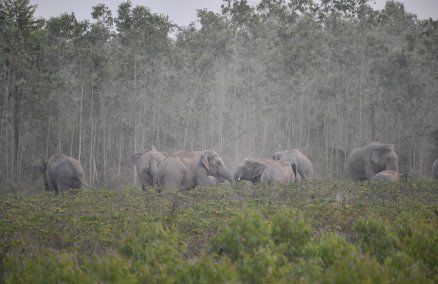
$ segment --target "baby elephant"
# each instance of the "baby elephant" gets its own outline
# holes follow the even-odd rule
[[[240,163],[236,169],[234,174],[234,178],[236,181],[243,180],[247,180],[253,183],[257,183],[261,182],[266,183],[281,183],[286,184],[295,181],[296,171],[296,164],[291,165],[288,161],[267,159],[263,161],[258,161],[254,159],[250,158],[246,158]]]
[[[374,176],[372,180],[376,180],[393,181],[397,181],[400,179],[400,175],[398,172],[391,170],[385,170],[378,173]]]
[[[60,192],[72,188],[80,189],[83,186],[93,189],[97,189],[87,185],[84,180],[85,180],[85,176],[84,171],[82,167],[79,162],[75,159],[62,154],[58,154],[50,157],[49,159],[42,162],[37,166],[44,176],[44,182],[45,190],[54,191],[58,194]]]

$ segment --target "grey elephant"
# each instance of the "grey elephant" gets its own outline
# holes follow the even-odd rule
[[[438,158],[433,162],[432,167],[432,175],[433,179],[438,179]]]
[[[350,177],[355,181],[368,180],[372,180],[377,173],[387,170],[398,172],[398,157],[395,151],[395,148],[393,144],[386,144],[374,141],[352,150],[348,156],[347,161],[347,170]]]
[[[277,160],[283,160],[287,161],[291,164],[296,164],[298,176],[298,181],[302,179],[305,180],[311,180],[313,177],[313,165],[309,158],[297,149],[293,149],[289,150],[279,151],[273,154],[272,159]]]
[[[278,160],[278,161],[271,159],[260,161],[250,158],[246,158],[240,162],[235,171],[233,176],[234,176],[235,181],[243,180],[247,180],[253,183],[281,183],[286,184],[295,181],[296,168],[296,164],[294,163],[291,165],[288,161]]]
[[[385,170],[378,173],[374,176],[372,180],[376,180],[391,181],[399,181],[400,177],[400,176],[399,172],[391,170]]]
[[[38,165],[39,170],[43,173],[44,177],[44,186],[45,190],[55,191],[57,195],[60,191],[64,191],[71,188],[79,189],[83,186],[93,189],[97,189],[90,186],[85,183],[85,176],[84,171],[82,167],[79,162],[75,159],[62,154],[58,154],[50,157],[49,159],[42,162]]]
[[[160,164],[167,156],[165,153],[159,151],[153,146],[148,148],[141,152],[131,155],[132,160],[135,165],[138,179],[144,191],[148,187],[153,187],[158,185],[158,168]]]
[[[171,155],[162,161],[158,169],[158,173],[159,185],[165,187],[191,188],[197,186],[212,186],[212,181],[209,176],[226,179],[232,184],[234,184],[234,178],[228,170],[221,157],[213,150],[204,150],[206,151],[182,152],[178,152]]]

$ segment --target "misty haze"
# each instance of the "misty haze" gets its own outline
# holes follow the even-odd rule
[[[334,1],[224,0],[219,13],[202,8],[189,26],[177,26],[165,15],[126,0],[114,12],[102,3],[90,8],[91,20],[78,20],[73,12],[46,19],[35,17],[37,7],[28,0],[0,0],[0,43],[1,81],[0,120],[0,278],[7,283],[121,283],[292,283],[299,280],[308,283],[432,283],[438,279],[438,216],[438,20],[419,18],[397,1],[388,1],[382,10],[375,10],[367,0]],[[53,262],[60,266],[58,272],[42,273]]]

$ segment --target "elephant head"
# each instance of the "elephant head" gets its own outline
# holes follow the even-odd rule
[[[378,173],[387,170],[398,172],[398,157],[395,151],[395,148],[393,144],[387,144],[376,141],[373,141],[353,149],[349,154],[347,160],[347,168],[349,176],[354,180],[358,181],[365,180],[371,180]]]
[[[395,148],[393,144],[384,144],[371,150],[370,155],[370,162],[374,165],[377,172],[380,172],[385,170],[389,170],[393,171],[398,172],[398,157],[395,151]]]
[[[237,167],[234,173],[234,180],[236,181],[243,180],[247,180],[253,182],[251,183],[256,183],[260,182],[260,179],[265,168],[264,164],[251,158],[245,158]]]
[[[207,150],[202,153],[201,158],[201,163],[203,167],[207,170],[207,175],[219,178],[223,178],[227,180],[232,184],[234,183],[234,180],[232,176],[225,165],[222,159],[215,151],[211,150]]]
[[[280,160],[282,156],[286,151],[276,151],[278,152],[274,152],[273,156],[272,154],[272,159],[275,160]]]
[[[48,161],[46,160],[42,160],[44,161],[36,162],[38,163],[34,164],[34,168],[38,174],[42,174],[43,176],[44,182],[44,186],[43,190],[45,191],[49,190],[49,185],[48,187],[46,173]]]
[[[216,183],[213,178],[224,178],[234,185],[234,181],[233,177],[226,167],[223,161],[215,151],[211,150],[207,150],[203,151],[197,151],[189,152],[183,151],[177,152],[169,156],[161,162],[158,169],[159,181],[160,186],[168,187],[191,188],[197,186],[210,186]]]

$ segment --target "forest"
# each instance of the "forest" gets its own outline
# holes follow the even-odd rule
[[[102,4],[92,7],[90,20],[79,21],[73,13],[47,19],[35,17],[36,8],[27,0],[3,0],[0,9],[0,186],[2,192],[22,190],[33,184],[33,191],[44,186],[33,170],[35,163],[57,153],[62,153],[80,160],[90,184],[111,188],[121,188],[135,183],[135,172],[130,156],[151,145],[168,153],[208,149],[219,152],[230,169],[245,157],[263,158],[279,150],[298,148],[313,161],[316,179],[343,179],[345,159],[351,149],[373,140],[395,144],[401,171],[410,179],[429,177],[432,162],[438,155],[438,21],[432,19],[420,20],[400,3],[389,0],[383,10],[373,10],[367,0],[261,0],[254,7],[245,0],[223,0],[220,13],[198,9],[197,18],[188,26],[177,26],[165,15],[155,13],[145,6],[134,6],[130,1],[122,2],[114,13]]]

